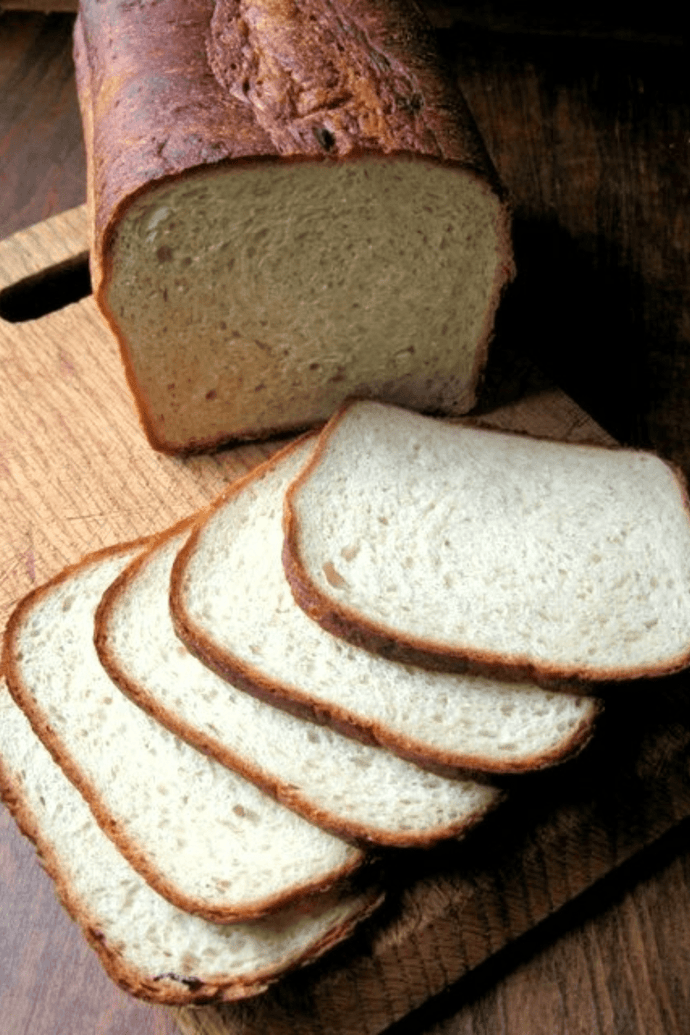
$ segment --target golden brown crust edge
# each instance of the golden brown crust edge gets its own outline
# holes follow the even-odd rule
[[[92,785],[60,736],[52,729],[49,718],[23,683],[14,654],[14,639],[26,613],[55,586],[65,581],[84,566],[107,556],[149,543],[149,538],[96,551],[60,572],[51,580],[27,594],[13,612],[7,624],[3,645],[3,670],[9,691],[16,704],[24,713],[38,738],[47,749],[57,764],[86,801],[97,823],[131,865],[152,888],[178,908],[214,923],[231,923],[255,920],[279,911],[293,904],[339,886],[353,875],[367,860],[363,852],[353,851],[348,861],[326,877],[306,882],[289,892],[266,897],[245,908],[211,909],[201,901],[186,896],[152,863],[144,847],[133,842],[112,817],[100,794]]]
[[[311,578],[301,557],[299,526],[294,505],[294,499],[324,455],[330,438],[342,418],[358,400],[350,399],[345,401],[322,430],[314,452],[287,491],[285,501],[283,563],[286,577],[296,602],[309,617],[329,632],[361,648],[395,661],[438,671],[474,674],[511,682],[530,682],[549,690],[584,695],[600,695],[618,683],[674,674],[690,666],[690,650],[662,664],[632,670],[568,668],[541,664],[527,657],[515,656],[509,660],[495,653],[456,649],[392,631],[343,604],[332,600]],[[690,500],[686,478],[679,466],[660,457],[672,471],[681,493],[685,510],[690,522]],[[508,434],[535,439],[539,437],[523,432],[474,426],[485,434]],[[573,442],[568,445],[573,448],[595,448],[603,450],[620,450],[626,447],[596,443]]]

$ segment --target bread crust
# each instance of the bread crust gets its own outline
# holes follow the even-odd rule
[[[551,690],[584,695],[602,695],[620,682],[671,675],[690,666],[690,634],[688,650],[665,663],[628,670],[549,666],[525,656],[504,657],[494,652],[455,648],[390,630],[324,593],[310,576],[301,557],[299,523],[295,512],[294,499],[324,456],[331,436],[342,418],[359,399],[346,400],[322,431],[313,454],[287,491],[284,512],[284,532],[283,563],[286,576],[297,604],[321,627],[357,646],[398,662],[434,670],[482,675],[502,680],[530,682]],[[681,467],[659,456],[672,472],[680,491],[685,512],[690,523],[690,500],[687,481]],[[597,443],[575,442],[568,445],[571,449],[594,448],[606,451],[621,451],[627,447]],[[539,440],[539,436],[517,431],[500,430],[500,434]],[[497,433],[495,429],[485,426],[477,429],[489,435]]]
[[[43,868],[54,883],[56,896],[72,920],[77,923],[88,943],[95,952],[108,976],[122,989],[132,995],[152,1003],[171,1006],[198,1005],[236,1001],[260,994],[285,974],[313,962],[334,946],[352,934],[353,930],[376,910],[383,900],[383,893],[376,889],[362,890],[362,900],[359,908],[300,955],[276,965],[258,970],[254,975],[239,977],[221,974],[204,977],[184,977],[171,973],[158,975],[141,971],[130,962],[117,945],[110,945],[101,930],[101,920],[85,906],[66,875],[59,856],[49,839],[43,835],[40,823],[27,802],[0,754],[0,797],[13,817],[21,833],[33,844]]]
[[[222,650],[186,612],[183,585],[186,566],[197,545],[205,521],[255,478],[270,468],[307,438],[316,438],[316,433],[307,433],[228,487],[196,521],[187,540],[178,553],[172,569],[170,592],[171,615],[177,635],[202,662],[239,688],[269,703],[283,708],[294,715],[327,725],[352,738],[393,751],[404,759],[444,776],[494,783],[498,778],[547,768],[572,758],[581,752],[592,739],[602,707],[601,701],[593,702],[593,714],[585,717],[568,742],[550,750],[509,763],[487,757],[465,756],[428,745],[422,748],[410,738],[388,729],[374,719],[367,722],[334,702],[326,703],[314,698],[307,692],[269,678],[261,670]],[[341,635],[340,624],[322,625],[336,635]],[[378,654],[377,645],[368,640],[366,649]],[[408,659],[399,659],[391,653],[382,655],[408,665]],[[349,640],[361,647],[356,629]],[[298,481],[311,469],[311,458]]]
[[[15,641],[26,615],[56,586],[68,580],[85,566],[115,554],[145,547],[151,540],[147,538],[98,550],[89,554],[25,596],[10,616],[4,636],[2,665],[9,692],[17,705],[25,714],[38,738],[48,750],[56,763],[86,800],[97,823],[135,870],[162,896],[181,909],[215,923],[231,923],[257,919],[279,911],[293,903],[305,901],[343,883],[370,861],[363,851],[354,847],[338,870],[304,882],[288,890],[260,898],[245,907],[209,907],[203,901],[192,898],[183,892],[155,866],[145,848],[132,840],[111,813],[101,794],[80,767],[78,759],[52,727],[49,717],[24,684],[15,652]]]
[[[129,205],[154,184],[193,177],[196,172],[212,168],[225,173],[246,162],[344,162],[366,155],[426,157],[477,178],[503,202],[497,231],[499,260],[474,363],[473,380],[476,389],[486,362],[495,311],[514,272],[508,202],[469,109],[438,52],[431,26],[414,1],[326,0],[187,0],[163,0],[142,10],[127,0],[83,0],[75,27],[74,56],[87,159],[87,199],[91,228],[91,277],[96,301],[119,344],[125,372],[147,437],[154,447],[167,453],[189,453],[212,449],[229,440],[264,437],[304,429],[293,422],[259,429],[250,426],[210,438],[202,434],[182,442],[170,440],[155,425],[146,396],[134,373],[129,346],[108,303],[112,238]]]

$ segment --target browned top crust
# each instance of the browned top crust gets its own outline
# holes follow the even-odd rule
[[[247,106],[281,155],[343,156],[354,150],[415,152],[468,163],[486,171],[488,162],[464,101],[441,62],[428,21],[410,0],[389,0],[385,3],[356,0],[217,0],[211,23],[208,52],[211,69],[228,94]]]
[[[110,233],[124,206],[151,183],[201,166],[250,158],[304,158],[334,160],[353,152],[410,153],[430,156],[474,169],[498,188],[494,171],[469,110],[438,53],[430,25],[413,0],[221,0],[164,0],[143,6],[128,0],[82,0],[75,30],[74,56],[87,153],[88,195],[94,238],[92,274],[97,297]]]

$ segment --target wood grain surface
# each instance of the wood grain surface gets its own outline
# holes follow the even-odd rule
[[[687,463],[688,146],[689,108],[685,49],[677,31],[667,32],[658,7],[649,13],[651,28],[619,23],[614,34],[595,30],[585,40],[569,32],[545,40],[513,23],[459,23],[455,4],[444,7],[443,40],[497,163],[516,200],[521,278],[506,316],[488,393],[493,405],[531,392],[532,368],[515,355],[507,384],[501,350],[536,355],[606,428],[629,441],[649,442]],[[455,1035],[587,1033],[594,1035],[674,1035],[686,1032],[690,998],[690,861],[687,824],[680,822],[648,851],[634,856],[623,868],[394,1028],[399,1035]],[[0,816],[0,1015],[9,1034],[167,1035],[177,1028],[171,1014],[130,1001],[109,984],[80,937],[53,901],[51,888],[4,811]],[[0,12],[0,237],[83,200],[81,145],[69,55],[70,16]],[[68,540],[74,549],[138,520],[122,473],[114,480],[118,491],[95,496],[102,509],[87,510],[89,476],[99,478],[111,459],[104,451],[95,454],[74,488],[60,472],[61,456],[42,439],[44,415],[30,416],[37,385],[25,381],[27,405],[18,432],[8,418],[1,427],[3,454],[31,482],[34,501],[55,482],[54,529],[40,528],[38,554],[30,551],[30,535],[4,528],[2,574],[11,597],[62,560]],[[678,687],[680,711],[666,717],[681,739],[687,726],[682,687]],[[40,369],[43,380],[55,379],[61,357],[56,351]],[[186,490],[190,500],[212,484],[197,472]],[[680,757],[672,752],[652,761],[652,770],[664,772]],[[3,476],[3,491],[23,515],[10,480]],[[639,831],[639,816],[626,814],[626,830]],[[538,396],[541,414],[548,412],[553,396]],[[67,358],[76,368],[65,324]],[[158,473],[151,496],[167,483]],[[644,724],[648,705],[641,703],[637,713]],[[27,503],[24,528],[31,525],[31,504]],[[35,449],[42,453],[42,465],[34,466]],[[46,347],[40,334],[31,348]]]

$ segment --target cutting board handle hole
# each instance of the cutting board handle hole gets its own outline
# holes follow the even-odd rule
[[[78,301],[91,293],[91,285],[88,260],[88,250],[62,262],[21,279],[0,291],[0,318],[10,323],[19,323],[37,319]]]

